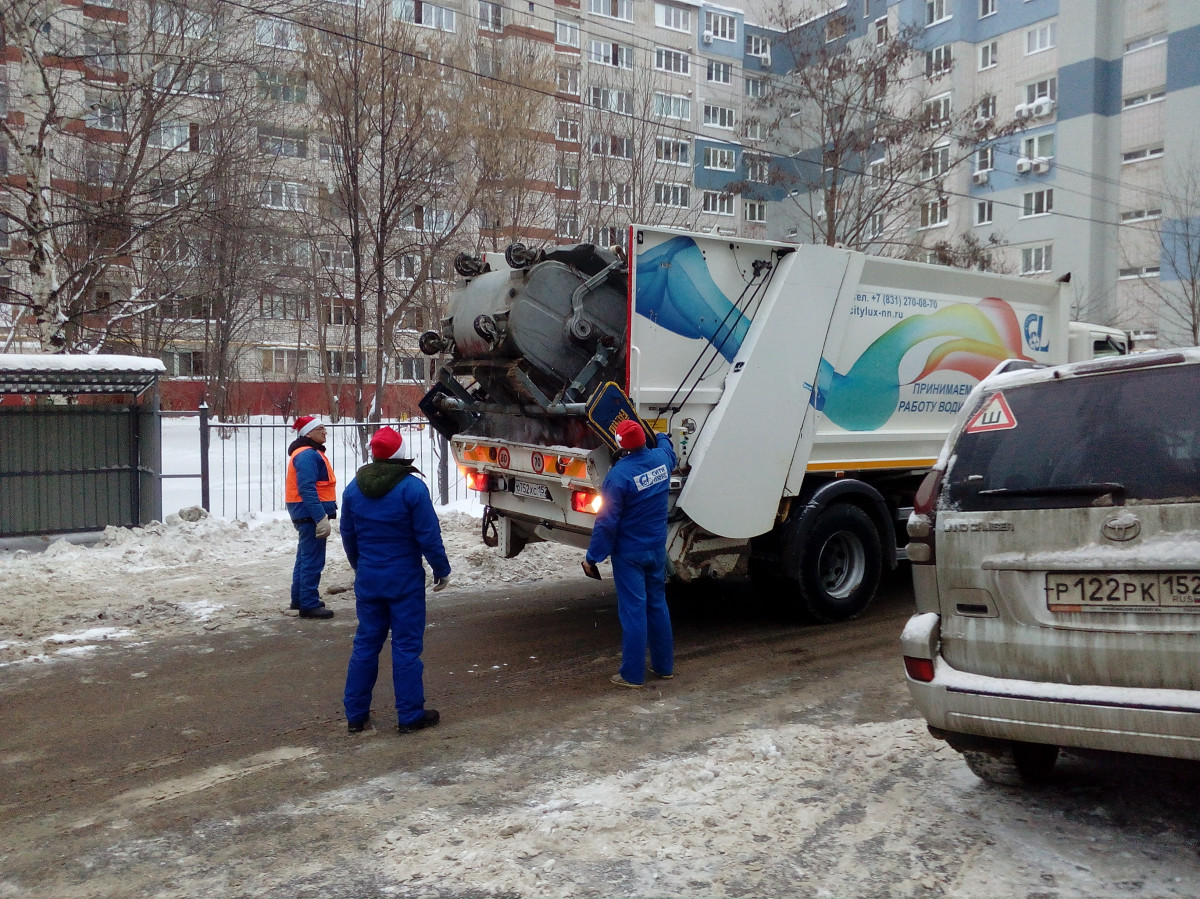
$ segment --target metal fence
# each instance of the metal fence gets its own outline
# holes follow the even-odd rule
[[[253,512],[285,511],[284,488],[288,446],[298,435],[288,422],[227,423],[210,420],[204,407],[199,410],[197,457],[200,471],[162,474],[163,479],[199,479],[199,501],[210,513],[233,519]],[[422,419],[363,424],[346,421],[327,423],[326,453],[335,472],[339,497],[360,466],[371,460],[365,443],[379,426],[389,425],[402,434],[406,453],[424,476],[435,504],[443,505],[470,497],[464,481],[453,462],[446,441]],[[182,413],[163,413],[164,417],[179,418]],[[174,511],[168,501],[164,501],[164,512]]]

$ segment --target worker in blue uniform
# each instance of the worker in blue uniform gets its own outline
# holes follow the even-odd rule
[[[451,570],[442,542],[440,525],[427,488],[410,458],[404,458],[401,435],[390,427],[382,427],[370,440],[373,461],[360,468],[343,493],[341,536],[346,555],[356,574],[354,584],[358,622],[346,679],[344,706],[350,734],[362,732],[369,725],[372,693],[377,678],[379,656],[390,630],[393,681],[398,728],[403,734],[436,725],[441,718],[437,710],[425,710],[422,655],[426,613],[424,556],[432,568],[435,593],[447,586]]]
[[[622,687],[642,688],[646,675],[646,656],[648,647],[652,674],[665,679],[674,675],[673,635],[665,593],[666,540],[670,475],[677,461],[669,436],[658,433],[655,448],[646,447],[646,430],[640,422],[628,419],[617,425],[614,436],[624,455],[616,461],[600,487],[602,502],[583,564],[586,573],[598,578],[597,564],[611,555],[622,635],[622,665],[612,682]]]
[[[319,585],[326,559],[327,539],[331,531],[330,519],[337,516],[336,489],[336,476],[324,449],[326,441],[326,428],[322,421],[312,416],[300,416],[292,426],[299,434],[288,448],[288,458],[285,487],[285,500],[291,520],[298,533],[298,544],[291,588],[291,608],[298,611],[301,618],[327,619],[335,616],[319,598]]]

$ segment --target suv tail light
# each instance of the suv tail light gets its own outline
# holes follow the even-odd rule
[[[934,665],[933,660],[908,656],[904,656],[905,671],[910,679],[917,681],[926,683],[934,681]]]
[[[467,487],[472,490],[482,492],[489,492],[490,488],[490,478],[488,474],[484,472],[473,470],[465,470],[465,475]]]
[[[577,490],[572,492],[572,497],[571,502],[573,511],[592,514],[597,514],[600,510],[602,501],[600,495],[592,491]]]
[[[909,519],[907,527],[909,542],[906,548],[908,558],[912,564],[934,564],[935,558],[936,514],[935,510],[943,476],[943,471],[935,469],[927,473],[914,498],[913,511]]]

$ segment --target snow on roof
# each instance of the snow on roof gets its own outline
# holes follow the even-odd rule
[[[50,372],[55,371],[78,372],[166,372],[165,365],[160,359],[121,355],[13,354],[0,354],[0,371],[15,372]]]

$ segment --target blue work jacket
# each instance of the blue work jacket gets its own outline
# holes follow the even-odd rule
[[[595,523],[586,557],[588,562],[595,564],[613,555],[664,549],[666,542],[670,475],[676,464],[676,455],[667,434],[657,434],[657,447],[645,447],[631,452],[617,461],[606,476],[601,488],[602,504]]]

